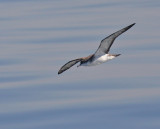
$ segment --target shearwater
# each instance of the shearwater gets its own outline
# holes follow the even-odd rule
[[[101,64],[118,56],[122,54],[109,54],[109,51],[115,39],[120,35],[129,29],[134,25],[136,24],[134,23],[118,31],[103,39],[100,44],[96,52],[93,54],[86,57],[83,57],[72,60],[68,62],[64,65],[62,66],[58,72],[58,74],[60,74],[68,69],[77,63],[80,62],[80,64],[76,67],[83,66],[94,66],[100,64]]]

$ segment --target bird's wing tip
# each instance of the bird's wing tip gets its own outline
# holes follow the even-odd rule
[[[58,72],[58,75],[62,73],[62,71],[60,69]]]
[[[130,25],[125,28],[125,31],[129,29],[137,23],[134,23]]]
[[[137,23],[133,23],[133,24],[130,25],[132,26],[136,24]]]
[[[63,72],[58,72],[58,76],[59,75]]]

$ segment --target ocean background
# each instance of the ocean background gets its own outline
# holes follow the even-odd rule
[[[103,0],[12,0],[0,0],[0,129],[160,129],[160,0],[113,0],[111,1]],[[56,74],[61,66],[73,59],[86,56],[95,52],[103,38],[133,23],[137,24],[116,39],[111,49],[110,53],[122,54],[119,57],[96,67],[73,67],[60,75]]]

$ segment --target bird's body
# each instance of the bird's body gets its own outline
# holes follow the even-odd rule
[[[112,59],[116,57],[116,55],[106,54],[103,55],[98,57],[97,57],[93,59],[92,58],[92,62],[91,60],[85,61],[85,62],[80,64],[79,66],[93,66],[101,64],[107,62],[107,61]]]
[[[136,23],[132,24],[116,32],[105,38],[101,41],[100,45],[95,53],[86,57],[77,58],[77,59],[69,61],[69,62],[62,66],[60,70],[59,69],[58,74],[60,74],[68,69],[77,63],[79,62],[81,63],[77,66],[93,66],[101,64],[116,57],[120,55],[121,54],[110,54],[108,53],[115,39],[120,35],[129,29],[134,25],[136,25],[134,24]]]

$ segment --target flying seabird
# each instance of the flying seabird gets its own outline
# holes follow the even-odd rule
[[[83,57],[72,60],[67,63],[61,67],[59,71],[58,70],[58,74],[60,74],[68,69],[77,63],[80,62],[80,64],[76,67],[83,66],[92,66],[100,64],[112,59],[122,54],[110,54],[108,53],[115,39],[120,35],[129,29],[134,25],[136,24],[134,23],[116,32],[105,38],[101,41],[100,45],[95,53],[86,57]]]

